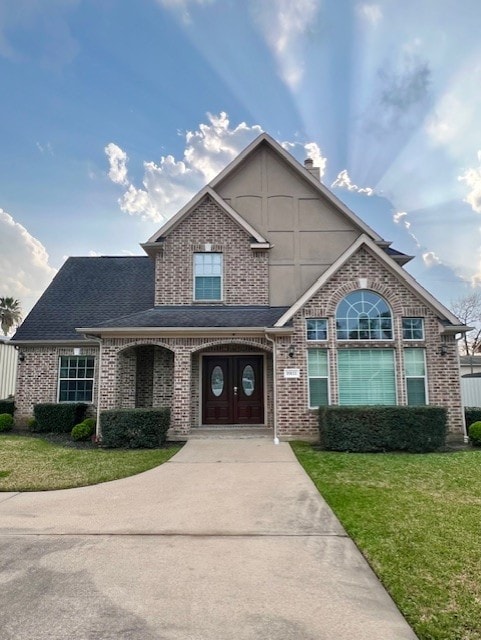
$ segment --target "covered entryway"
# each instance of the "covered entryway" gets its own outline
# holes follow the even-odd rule
[[[202,356],[202,423],[208,425],[261,425],[265,423],[264,402],[264,378],[263,355],[257,354],[244,354],[240,355],[222,355]]]

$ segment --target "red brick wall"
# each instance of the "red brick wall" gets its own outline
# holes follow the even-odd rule
[[[406,404],[406,395],[404,375],[403,347],[420,347],[426,350],[427,375],[429,404],[443,406],[447,409],[449,431],[453,434],[463,435],[463,411],[461,401],[459,372],[457,360],[457,346],[454,337],[440,337],[440,325],[434,312],[395,275],[388,270],[378,259],[365,248],[361,248],[293,318],[295,333],[292,339],[282,339],[278,347],[278,369],[277,373],[278,387],[277,403],[278,409],[278,428],[281,436],[317,436],[317,412],[308,408],[307,347],[327,347],[330,373],[330,404],[338,404],[337,379],[337,350],[344,347],[335,342],[335,313],[337,305],[347,294],[360,288],[359,278],[367,279],[366,287],[382,295],[390,305],[394,316],[395,341],[374,344],[395,349],[398,404]],[[310,317],[328,317],[329,340],[325,343],[306,342],[305,320]],[[423,341],[402,342],[401,320],[403,316],[424,318],[425,337]],[[301,371],[301,379],[284,379],[282,370],[286,367],[298,367]],[[365,341],[357,343],[349,341],[345,348],[373,346]],[[295,358],[288,358],[287,351],[290,342],[295,346]],[[441,343],[446,346],[448,353],[440,356]]]
[[[251,240],[248,234],[221,210],[216,203],[206,196],[194,212],[167,236],[156,259],[155,305],[170,305],[193,304],[193,253],[205,251],[205,243],[211,244],[211,251],[223,253],[223,299],[220,303],[231,305],[268,305],[268,259],[267,252],[254,252],[250,247]]]

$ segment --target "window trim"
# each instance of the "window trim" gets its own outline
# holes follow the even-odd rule
[[[404,378],[405,389],[406,399],[406,406],[429,406],[428,378],[428,374],[426,355],[426,348],[407,347],[403,350]],[[419,351],[423,353],[424,375],[422,376],[408,376],[406,372],[406,361],[405,354],[408,349]],[[425,401],[424,405],[410,405],[408,395],[408,387],[407,382],[408,378],[411,379],[424,379],[424,391]]]
[[[419,342],[425,340],[425,326],[424,317],[420,316],[403,316],[401,319],[402,340],[408,342]],[[404,334],[405,329],[404,326],[404,320],[421,320],[421,324],[422,338],[406,338]],[[412,331],[412,327],[410,327],[409,331]]]
[[[194,251],[192,261],[193,266],[192,268],[193,278],[192,282],[193,288],[192,294],[193,296],[193,302],[208,302],[223,302],[224,298],[224,261],[223,252],[215,251]],[[219,255],[221,258],[221,272],[220,276],[196,276],[196,255]],[[197,277],[211,277],[220,278],[220,298],[196,298],[196,281]]]
[[[314,410],[319,409],[320,406],[331,406],[330,372],[329,351],[327,348],[317,347],[306,350],[306,362],[307,384],[307,397],[308,402],[307,402],[309,410]],[[311,405],[310,380],[313,379],[317,379],[326,380],[327,388],[327,405]],[[327,376],[310,376],[309,371],[309,352],[313,352],[316,351],[320,351],[325,352],[326,356],[326,364]]]
[[[329,337],[328,318],[311,317],[307,318],[306,316],[305,321],[305,329],[306,341],[310,343],[316,343],[320,342],[324,343],[328,341]],[[325,321],[325,328],[326,338],[309,338],[309,334],[308,323],[310,321]]]
[[[58,356],[57,394],[57,403],[62,404],[77,403],[81,402],[87,404],[93,404],[95,395],[95,377],[96,357],[93,355],[84,355],[64,354]],[[81,358],[93,358],[93,376],[90,378],[79,378],[61,377],[61,368],[62,370],[61,362],[62,358],[74,358],[78,360]],[[69,380],[84,381],[91,381],[92,383],[91,400],[60,400],[60,389],[62,381],[71,381]]]

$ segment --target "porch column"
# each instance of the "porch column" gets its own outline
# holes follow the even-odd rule
[[[175,348],[174,363],[173,397],[172,404],[172,429],[178,434],[190,434],[191,425],[191,354],[187,347],[179,346]]]

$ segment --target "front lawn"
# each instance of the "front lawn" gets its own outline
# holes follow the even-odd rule
[[[171,445],[164,449],[132,450],[109,450],[89,448],[82,449],[53,443],[37,437],[25,437],[13,435],[0,435],[0,491],[34,491],[70,488],[100,483],[133,475],[152,468],[165,462],[179,450],[179,445]]]
[[[292,443],[296,455],[344,526],[368,560],[421,640],[481,640],[481,451],[432,454],[363,454],[320,452],[305,443]]]

